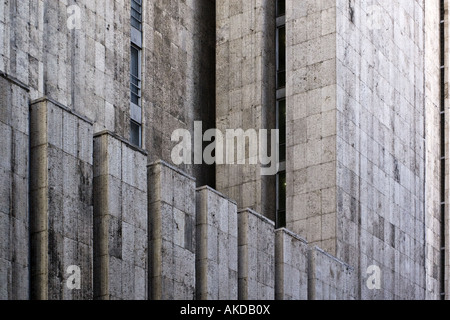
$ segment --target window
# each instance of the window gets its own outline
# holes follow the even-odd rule
[[[286,84],[286,35],[285,10],[286,0],[277,0],[276,5],[276,74],[276,127],[279,131],[280,137],[280,145],[279,149],[280,163],[280,171],[277,175],[276,182],[276,224],[277,228],[286,227],[286,189],[287,185],[286,176],[286,92],[285,88]]]
[[[131,144],[138,146],[140,146],[142,142],[141,131],[141,125],[132,120],[131,121],[131,129],[130,140]]]
[[[286,31],[285,24],[281,26],[277,27],[277,88],[281,88],[285,87],[286,83]]]
[[[280,172],[277,176],[277,220],[276,222],[277,228],[284,227],[286,226],[286,185],[287,187],[286,178],[286,172],[284,171],[285,172]]]
[[[285,16],[286,10],[285,11],[286,1],[284,0],[277,0],[276,10],[277,14],[277,17],[284,16]]]
[[[142,108],[141,97],[142,87],[141,89],[142,80],[141,76],[142,70],[142,11],[142,0],[131,0],[131,35],[130,58],[130,112],[131,116],[130,131],[130,142],[138,147],[142,147]]]
[[[141,68],[140,61],[140,50],[132,45],[131,48],[131,63],[130,82],[131,98],[131,102],[140,107],[141,91],[141,73],[140,66]]]
[[[277,101],[277,129],[279,130],[280,138],[280,142],[279,159],[282,164],[286,161],[286,99],[282,99]]]
[[[142,0],[131,0],[131,24],[136,30],[141,31],[142,31]]]

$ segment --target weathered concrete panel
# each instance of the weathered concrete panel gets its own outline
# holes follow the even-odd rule
[[[426,286],[425,280],[418,275],[427,272],[431,292],[436,292],[437,278],[431,275],[439,267],[438,232],[433,226],[440,226],[434,213],[439,211],[439,202],[431,201],[427,222],[424,215],[425,172],[425,79],[439,79],[436,41],[425,42],[425,29],[428,22],[437,39],[438,1],[398,3],[386,1],[371,2],[363,1],[310,2],[287,0],[287,77],[288,159],[294,159],[287,162],[287,220],[288,228],[354,267],[362,284],[367,280],[366,269],[372,265],[379,266],[385,276],[394,280],[385,282],[381,290],[371,291],[362,286],[360,293],[363,299],[423,298]],[[437,114],[428,102],[430,112],[430,137],[436,136],[435,129]],[[427,84],[431,103],[435,101],[439,86],[438,80]],[[436,173],[437,158],[430,157],[431,177]],[[428,43],[429,74],[425,70],[425,47]],[[429,198],[436,196],[436,185],[430,185]],[[426,251],[428,260],[425,271],[423,260]],[[425,7],[431,19],[426,22]],[[419,274],[412,274],[409,270],[416,270]],[[428,236],[424,237],[426,224]],[[307,26],[298,32],[300,26]]]
[[[337,65],[336,117],[337,133],[337,192],[336,257],[359,269],[361,286],[361,299],[424,299],[426,284],[423,275],[427,273],[424,262],[426,249],[425,188],[425,84],[425,6],[433,6],[433,2],[416,1],[404,2],[380,1],[376,3],[337,1]],[[368,278],[367,271],[370,266],[376,266],[381,269],[383,283],[380,290],[368,290],[364,283]],[[440,18],[437,10],[435,21]]]
[[[275,231],[275,299],[280,300],[308,300],[308,246],[305,240],[285,229],[279,229]]]
[[[146,300],[148,292],[148,224],[146,167],[147,161],[146,153],[131,146],[127,142],[108,132],[101,132],[94,137],[94,265],[94,298],[106,300]]]
[[[202,121],[204,131],[215,127],[215,76],[214,72],[215,54],[215,1],[193,0],[191,1],[143,1],[144,17],[143,22],[144,36],[143,54],[145,58],[144,65],[143,82],[145,86],[143,92],[144,115],[146,124],[144,128],[146,149],[150,151],[149,158],[151,162],[161,159],[172,164],[171,150],[177,144],[170,139],[173,131],[179,129],[187,129],[194,138],[194,121]],[[184,164],[179,166],[183,171],[195,177],[199,187],[206,185],[214,187],[214,166]]]
[[[217,15],[216,30],[216,126],[223,134],[227,130],[241,129],[245,130],[275,129],[275,113],[267,110],[275,110],[275,13],[275,1],[238,2],[230,0],[216,0]],[[248,147],[244,159],[234,159],[233,164],[220,164],[216,166],[216,189],[220,192],[237,201],[239,208],[250,208],[275,221],[275,176],[261,176],[261,165],[252,165]],[[237,161],[245,161],[244,165],[236,165]]]
[[[29,231],[28,196],[29,132],[28,103],[29,95],[27,87],[0,73],[0,133],[2,140],[0,151],[0,280],[0,300],[24,300],[29,298],[29,249]]]
[[[239,279],[238,286],[238,296],[240,300],[273,300],[275,296],[275,236],[274,223],[268,219],[249,209],[238,211],[238,275]]]
[[[304,1],[286,0],[286,39],[287,83],[286,87],[287,119],[287,161],[286,165],[287,177],[287,205],[286,220],[288,229],[303,237],[310,243],[321,247],[332,254],[336,252],[335,244],[336,198],[336,159],[337,155],[336,136],[336,53],[336,1]]]
[[[439,299],[443,280],[449,289],[450,254],[445,254],[446,279],[442,279],[441,244],[443,223],[448,233],[449,214],[443,221],[441,215],[442,170],[441,165],[441,92],[448,107],[449,54],[445,55],[446,86],[443,93],[440,80],[439,0],[387,1],[318,1],[286,0],[287,53],[287,228],[352,266],[358,274],[359,299]],[[130,1],[102,1],[0,0],[0,130],[2,141],[0,156],[0,299],[29,298],[29,242],[33,247],[33,282],[41,298],[74,298],[90,296],[84,292],[66,292],[64,267],[81,260],[83,285],[90,282],[92,228],[89,207],[92,185],[92,133],[107,129],[124,138],[129,139]],[[142,60],[144,121],[143,140],[151,160],[171,161],[171,132],[181,128],[193,133],[194,120],[203,120],[203,131],[216,125],[219,129],[269,129],[275,127],[275,1],[194,0],[190,1],[143,1],[144,46]],[[109,282],[110,299],[134,296],[143,297],[149,288],[142,285],[146,271],[133,259],[133,254],[142,258],[144,231],[147,225],[142,191],[147,183],[130,164],[137,161],[133,153],[111,144],[108,148],[110,166],[101,168],[94,200],[107,207],[108,218],[98,231],[109,246],[109,273],[97,270]],[[156,206],[161,218],[155,232],[162,240],[159,248],[171,248],[162,263],[170,276],[159,281],[167,297],[192,295],[192,285],[185,285],[184,264],[176,261],[196,245],[189,230],[195,229],[195,220],[188,218],[184,207],[195,195],[186,200],[184,187],[172,177],[170,183],[160,182],[161,198]],[[261,177],[258,166],[226,166],[217,166],[217,189],[239,203],[239,209],[248,207],[274,219],[275,189],[274,177]],[[84,130],[85,121],[62,107],[39,107],[44,101],[34,101],[30,118],[28,101],[48,96],[94,121],[93,130]],[[215,185],[211,167],[185,165],[180,168],[197,178],[198,185]],[[382,290],[369,290],[365,284],[368,266],[381,268]],[[69,18],[80,18],[81,28],[71,29],[67,24]],[[67,7],[76,3],[80,16],[73,17]],[[250,283],[253,292],[259,292],[255,282]],[[211,267],[209,274],[216,276],[218,270]],[[448,253],[450,240],[447,236],[445,247]],[[445,184],[447,199],[450,183]],[[446,166],[450,164],[448,147]],[[286,266],[282,259],[276,266]]]
[[[310,249],[309,253],[308,274],[308,300],[354,300],[358,298],[358,277],[354,268],[328,254],[319,248],[315,247]]]
[[[93,233],[92,182],[93,176],[92,167],[92,123],[74,113],[52,100],[44,98],[31,103],[30,130],[34,135],[31,139],[30,184],[31,246],[31,297],[35,299],[66,300],[92,299],[92,261]],[[68,280],[72,274],[67,272],[70,266],[80,267],[81,288],[73,290],[68,287]],[[78,140],[75,153],[68,153],[68,147],[73,141],[74,137],[62,133],[71,128],[78,128],[70,134],[75,134]],[[81,148],[85,144],[91,147]]]
[[[193,300],[195,296],[195,262],[196,236],[195,179],[164,162],[160,161],[150,165],[148,169],[149,232],[149,298],[153,300]]]
[[[197,189],[196,200],[196,232],[197,236],[196,241],[197,245],[196,254],[196,298],[199,300],[237,300],[238,296],[238,244],[237,205],[235,203],[208,187],[204,187]]]

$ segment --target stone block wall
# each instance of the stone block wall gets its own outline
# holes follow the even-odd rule
[[[0,73],[0,133],[2,140],[0,151],[0,273],[0,300],[15,299],[24,300],[29,298],[29,245],[28,236],[29,232],[28,205],[29,146],[28,89],[16,79],[12,79]]]
[[[308,300],[353,300],[358,299],[358,277],[355,269],[344,262],[327,253],[318,247],[309,248],[308,273]]]
[[[239,266],[238,298],[242,300],[273,300],[275,293],[275,237],[274,222],[255,212],[249,209],[238,211],[238,256]]]
[[[161,162],[170,178],[162,179],[154,164],[148,168],[148,201],[142,199],[146,189],[130,181],[116,181],[113,173],[96,177],[96,182],[113,185],[108,191],[121,189],[121,197],[112,199],[100,189],[93,191],[93,134],[108,129],[111,140],[121,141],[120,155],[137,155],[134,159],[121,158],[123,166],[138,160],[143,155],[120,139],[129,139],[129,90],[130,1],[102,1],[10,0],[0,2],[0,128],[4,141],[0,153],[0,254],[0,299],[48,298],[53,299],[88,299],[94,296],[93,240],[92,203],[105,197],[120,202],[120,208],[98,206],[100,221],[113,221],[108,239],[102,238],[113,250],[105,255],[116,261],[105,277],[134,265],[135,288],[118,288],[118,282],[133,282],[120,272],[113,294],[107,289],[95,297],[126,298],[172,298],[193,298],[195,294],[196,216],[195,181],[182,172]],[[287,223],[290,230],[355,268],[358,278],[357,299],[439,299],[442,283],[449,288],[449,236],[445,240],[446,260],[441,262],[442,224],[448,233],[448,205],[443,218],[441,208],[442,175],[446,176],[444,197],[448,199],[448,159],[441,169],[441,133],[448,137],[448,125],[441,131],[440,97],[448,103],[448,88],[440,87],[439,0],[389,1],[329,1],[287,0]],[[214,126],[223,129],[269,129],[275,126],[275,22],[274,1],[197,0],[185,2],[144,1],[143,95],[144,143],[150,161],[171,161],[171,132],[183,128],[193,133],[194,120],[204,120],[203,131]],[[260,166],[180,167],[195,178],[197,185],[216,185],[216,189],[237,202],[237,208],[250,208],[273,220],[275,213],[275,179],[260,176]],[[254,280],[246,253],[239,262],[248,273],[239,278],[243,288],[256,284],[255,295],[266,298],[276,282],[265,269]],[[143,285],[140,280],[145,272],[142,241],[145,233],[143,206],[147,205],[150,263],[148,284]],[[240,246],[251,254],[264,252],[260,259],[270,261],[272,240],[253,240]],[[368,290],[365,284],[368,266],[381,267],[382,291]],[[82,291],[67,290],[67,266],[81,266]],[[131,200],[140,207],[139,221],[128,221]],[[284,272],[293,266],[282,260],[272,264]],[[78,28],[67,26],[71,18],[80,19]],[[251,223],[241,232],[253,239]],[[126,248],[138,245],[139,250],[131,254]],[[271,228],[260,226],[273,239]],[[119,213],[116,220],[102,219]],[[127,167],[124,175],[135,172]],[[76,4],[75,12],[66,9]],[[247,223],[255,218],[249,213]],[[448,56],[445,68],[448,79]],[[119,251],[127,253],[119,259]]]
[[[156,300],[193,300],[195,296],[195,259],[196,237],[196,208],[195,179],[164,162],[160,161],[149,166],[148,171],[149,233],[149,298]]]
[[[35,100],[45,96],[50,97],[94,122],[94,132],[107,129],[127,138],[129,134],[129,94],[129,41],[130,27],[128,22],[130,14],[129,2],[113,1],[60,1],[48,0],[26,1],[14,0],[0,4],[0,70],[18,79],[29,86],[30,99]]]
[[[238,297],[238,240],[237,207],[235,203],[208,187],[197,189],[196,220],[196,247],[196,298],[199,300],[236,300]]]
[[[239,129],[248,130],[275,129],[275,112],[269,112],[275,108],[275,54],[273,48],[275,44],[275,20],[272,14],[275,8],[275,1],[242,2],[230,0],[216,0],[217,17],[216,92],[216,123],[217,129],[224,133],[228,129],[232,130]],[[275,177],[261,176],[261,166],[250,164],[250,157],[247,151],[243,158],[234,160],[232,165],[217,164],[216,169],[216,189],[220,192],[237,201],[239,208],[250,208],[274,220],[275,216]],[[243,161],[246,165],[235,165],[239,161]]]
[[[95,135],[94,140],[94,280],[94,298],[99,299],[126,300],[146,300],[148,291],[148,230],[147,189],[147,157],[146,153],[131,146],[125,141],[108,132],[103,132]]]
[[[372,265],[379,265],[386,280],[382,295],[385,299],[414,297],[422,299],[427,287],[424,275],[439,267],[435,264],[439,259],[429,257],[433,262],[426,272],[423,263],[426,254],[436,250],[424,249],[431,238],[425,235],[426,224],[438,227],[439,223],[427,222],[425,216],[425,179],[426,175],[425,146],[425,81],[428,76],[425,71],[425,8],[436,6],[437,1],[398,3],[390,1],[362,2],[349,0],[316,2],[287,0],[287,77],[288,159],[294,159],[287,162],[287,225],[291,230],[356,268],[361,286],[361,298],[368,299],[376,293],[365,289],[366,269]],[[433,217],[437,211],[431,208],[428,217]],[[435,69],[431,79],[437,80]],[[432,167],[429,174],[436,174]],[[434,53],[432,45],[427,48]]]
[[[275,300],[308,300],[308,245],[306,241],[295,234],[286,229],[277,229],[275,233]]]
[[[106,129],[126,139],[130,138],[130,87],[129,83],[130,65],[131,1],[51,0],[30,1],[12,0],[0,4],[0,70],[16,78],[29,87],[30,97],[33,101],[43,96],[48,96],[93,121],[95,133]],[[142,98],[144,124],[143,143],[147,150],[152,150],[151,161],[161,159],[171,161],[170,151],[173,145],[167,132],[177,129],[186,129],[193,133],[193,120],[203,121],[205,129],[214,127],[215,115],[210,111],[215,106],[215,90],[214,71],[215,55],[215,22],[215,1],[203,0],[185,2],[143,1],[143,44],[142,67],[143,73]],[[214,186],[213,167],[186,165],[183,170],[198,177],[198,182]]]
[[[194,121],[203,121],[203,132],[215,126],[215,78],[214,73],[215,55],[215,32],[210,31],[215,29],[215,1],[203,0],[191,1],[143,1],[144,18],[143,59],[143,104],[145,126],[144,131],[144,145],[147,150],[153,150],[149,155],[150,162],[161,159],[172,164],[171,152],[176,143],[171,141],[171,135],[174,130],[185,129],[191,132],[193,148],[194,128]],[[209,185],[214,188],[214,166],[190,165],[183,165],[179,168],[197,179],[197,186]]]
[[[92,123],[69,110],[51,99],[45,98],[31,102],[30,110],[30,178],[29,182],[30,198],[31,284],[31,299],[67,300],[79,300],[92,299],[93,247],[93,207],[92,198],[93,176]],[[77,266],[80,270],[81,290],[71,290],[67,282],[71,266]]]
[[[287,82],[286,86],[287,120],[287,161],[286,165],[287,187],[287,207],[286,220],[288,229],[306,238],[308,242],[319,246],[334,254],[336,245],[336,203],[337,163],[336,96],[336,56],[337,52],[336,43],[336,1],[304,1],[286,0],[286,10]]]
[[[336,256],[353,266],[359,266],[362,283],[368,266],[375,265],[381,268],[384,280],[381,292],[369,291],[362,285],[362,298],[405,299],[424,299],[426,287],[424,262],[426,242],[425,229],[425,169],[425,100],[424,37],[425,1],[398,2],[382,1],[375,3],[337,0],[337,118],[337,230]]]

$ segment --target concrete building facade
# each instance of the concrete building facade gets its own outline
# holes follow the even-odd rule
[[[102,299],[125,300],[212,300],[403,299],[428,300],[448,299],[450,290],[449,179],[449,37],[448,0],[333,0],[192,0],[188,1],[138,0],[13,0],[0,2],[0,133],[4,138],[0,151],[0,300],[79,300]],[[279,129],[279,140],[265,151],[278,154],[278,173],[262,174],[266,164],[252,154],[252,133]],[[219,135],[208,135],[209,128],[222,132],[240,129],[247,134],[243,141],[245,152],[241,155],[234,136],[224,135],[222,141],[238,157],[226,162],[229,149],[219,150]],[[203,154],[215,138],[215,164],[204,160]],[[184,146],[183,162],[174,161],[174,149]],[[185,132],[180,140],[173,132]]]

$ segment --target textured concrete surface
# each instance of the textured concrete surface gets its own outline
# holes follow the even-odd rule
[[[259,166],[181,166],[175,169],[163,162],[148,167],[148,199],[144,201],[146,169],[129,165],[140,159],[115,158],[119,155],[143,154],[136,149],[107,147],[116,163],[107,168],[115,172],[99,174],[98,184],[107,183],[109,193],[121,189],[121,197],[115,197],[101,189],[93,189],[93,134],[108,129],[112,141],[129,140],[130,1],[10,0],[0,2],[0,131],[4,140],[0,152],[0,299],[89,299],[99,292],[97,297],[117,299],[131,298],[194,299],[196,290],[196,212],[204,212],[195,205],[196,186],[209,185],[226,195],[239,209],[249,208],[272,220],[275,215],[275,178],[260,176]],[[294,240],[299,236],[328,253],[314,255],[339,269],[342,262],[354,268],[356,292],[337,287],[331,273],[320,280],[330,291],[318,290],[319,282],[308,289],[318,298],[395,299],[439,299],[442,279],[449,293],[450,242],[448,205],[443,219],[441,215],[441,187],[445,187],[445,199],[449,199],[449,178],[448,117],[445,113],[445,167],[441,169],[441,93],[448,109],[448,87],[440,87],[439,0],[375,1],[337,0],[333,1],[287,0],[287,226],[284,246],[277,254],[302,245]],[[193,134],[194,120],[203,120],[205,130],[216,125],[219,129],[269,129],[275,127],[275,22],[274,1],[195,0],[191,1],[144,1],[143,90],[144,148],[150,162],[170,159],[172,130],[185,128]],[[294,266],[273,256],[274,236],[269,221],[254,223],[269,237],[260,241],[251,231],[255,214],[248,214],[248,220],[240,230],[251,240],[240,247],[239,263],[245,272],[239,278],[240,297],[271,297],[282,292],[276,281],[280,270],[303,274],[303,265]],[[108,243],[108,273],[93,268],[92,202],[99,203],[99,217],[114,217],[107,232],[96,245]],[[68,265],[81,266],[82,290],[67,290]],[[368,267],[379,266],[382,276],[381,290],[370,290],[366,284]],[[142,258],[146,205],[148,213],[148,276]],[[104,284],[112,280],[115,285],[92,288],[93,271],[101,273]],[[267,266],[258,271],[247,268],[251,253]],[[441,225],[446,227],[445,261],[441,261]],[[283,287],[285,299],[306,294]],[[141,172],[139,181],[124,180],[137,169]],[[79,28],[71,29],[66,25],[71,18],[79,19]],[[212,205],[208,212],[220,211],[223,203]],[[79,17],[66,10],[76,3]],[[139,211],[138,219],[129,219],[128,213]],[[450,75],[447,54],[445,84]],[[123,179],[113,173],[125,169]],[[121,272],[134,266],[135,273]]]
[[[216,126],[222,132],[228,129],[257,129],[275,129],[275,112],[270,112],[275,107],[275,22],[274,17],[275,1],[253,1],[216,0],[217,15],[216,94]],[[275,216],[275,177],[261,176],[260,171],[260,165],[250,165],[250,161],[248,151],[244,158],[246,165],[216,165],[216,189],[238,202],[238,208],[250,208],[274,220]]]
[[[214,190],[207,187],[197,188],[196,201],[196,231],[197,237],[196,242],[197,246],[196,255],[196,300],[237,300],[238,296],[238,239],[237,208],[236,204]]]
[[[36,299],[65,300],[83,300],[92,298],[93,244],[93,218],[92,195],[93,175],[92,124],[54,101],[46,98],[31,102],[30,115],[30,225],[31,249],[31,298]],[[80,267],[80,276],[81,286],[79,290],[71,290],[67,282],[70,275],[67,271],[70,266]]]
[[[316,247],[312,247],[309,251],[308,282],[308,300],[353,300],[358,299],[358,278],[354,268],[330,255]]]
[[[275,295],[275,236],[274,223],[270,220],[259,214],[249,209],[238,211],[238,281],[238,298],[241,300],[273,300]]]
[[[336,248],[336,217],[337,152],[337,131],[336,90],[337,78],[336,73],[337,53],[336,32],[338,15],[336,11],[337,2],[327,1],[301,1],[287,0],[286,8],[287,83],[286,87],[287,119],[287,159],[292,159],[287,161],[287,210],[286,217],[288,229],[306,238],[309,243],[316,244],[334,255]]]
[[[196,238],[196,214],[195,179],[164,162],[160,161],[148,166],[149,239],[149,298],[156,300],[193,300],[195,296],[195,260]]]
[[[179,129],[187,129],[194,138],[194,121],[203,121],[203,131],[215,127],[215,76],[214,72],[215,54],[215,1],[205,0],[195,0],[191,1],[144,1],[144,53],[143,68],[147,71],[143,73],[143,98],[145,126],[145,146],[147,150],[153,150],[149,154],[150,163],[161,159],[171,164],[171,152],[176,143],[172,142],[170,138],[173,131]],[[196,178],[198,187],[205,185],[214,186],[214,167],[195,165],[181,165],[181,169]]]
[[[308,245],[306,241],[286,229],[279,229],[275,231],[275,300],[308,300]]]
[[[147,154],[132,147],[125,141],[118,138],[107,131],[94,136],[94,239],[95,243],[94,252],[94,298],[99,299],[124,300],[146,300],[148,291],[147,287],[148,267],[148,221],[147,198],[147,177],[146,172]]]
[[[424,1],[396,2],[383,1],[375,7],[381,17],[379,26],[372,24],[366,15],[371,8],[369,3],[338,1],[337,6],[337,156],[337,197],[336,256],[351,265],[360,268],[361,280],[364,284],[364,273],[371,264],[381,268],[384,281],[380,291],[367,290],[367,286],[361,285],[361,299],[424,299],[426,290],[424,260],[426,239],[424,229],[426,224],[424,210],[425,179],[424,126],[424,83],[425,79],[424,60]]]
[[[130,45],[130,1],[79,1],[67,0],[63,1],[47,0],[26,1],[12,0],[0,4],[0,70],[15,77],[30,87],[31,101],[46,95],[94,121],[94,131],[109,130],[128,140],[130,133],[130,91],[129,87]],[[204,0],[187,1],[143,1],[143,30],[144,34],[142,63],[143,71],[143,110],[144,128],[143,145],[149,150],[153,150],[150,161],[161,159],[171,162],[170,151],[174,145],[170,140],[170,133],[176,129],[187,129],[192,133],[194,120],[204,121],[205,130],[214,126],[215,83],[214,71],[215,51],[215,33],[210,31],[215,27],[214,1]],[[214,185],[214,168],[190,165],[182,168],[187,172],[198,176],[199,183]],[[76,5],[76,12],[68,10],[71,5]]]
[[[386,1],[374,3],[366,1],[307,2],[288,1],[287,17],[288,39],[288,159],[296,159],[288,164],[288,228],[342,260],[356,268],[360,278],[362,299],[424,298],[427,290],[435,291],[431,280],[426,285],[424,264],[426,243],[430,238],[425,236],[425,196],[424,110],[425,57],[424,0],[401,3]],[[377,265],[382,269],[385,281],[380,291],[369,291],[364,284],[365,272],[370,265]],[[299,24],[308,25],[304,32],[294,32]],[[427,6],[435,6],[439,1],[431,1]],[[434,258],[434,269],[439,268]]]
[[[0,272],[0,300],[14,299],[25,300],[29,298],[29,243],[28,239],[29,229],[28,203],[29,145],[29,128],[27,92],[27,87],[13,79],[0,74],[0,132],[2,139],[0,150]]]

